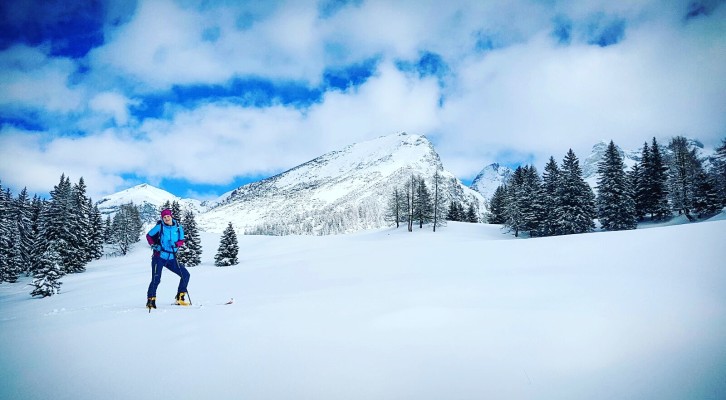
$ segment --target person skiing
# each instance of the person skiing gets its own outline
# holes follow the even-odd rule
[[[148,288],[146,308],[156,308],[156,291],[161,279],[163,268],[167,268],[180,277],[180,281],[175,299],[177,305],[190,305],[186,298],[188,297],[187,290],[187,286],[190,278],[190,274],[184,266],[178,263],[176,255],[178,249],[184,245],[185,241],[183,228],[172,216],[172,212],[168,209],[164,209],[161,213],[161,220],[147,233],[146,238],[153,251],[151,266],[152,266],[152,278]]]

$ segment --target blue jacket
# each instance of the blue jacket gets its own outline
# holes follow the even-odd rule
[[[184,245],[185,240],[183,227],[175,220],[172,220],[172,225],[167,225],[161,221],[160,221],[146,234],[147,242],[154,247],[154,256],[167,260],[176,258],[174,257],[179,248]],[[154,236],[161,231],[159,238],[159,243],[154,243]]]

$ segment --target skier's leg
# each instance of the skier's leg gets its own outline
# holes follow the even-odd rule
[[[148,288],[147,294],[147,298],[156,297],[156,291],[161,279],[163,268],[161,261],[159,257],[153,257],[151,265],[152,267],[152,278]]]
[[[180,277],[180,282],[178,288],[178,293],[186,293],[189,280],[190,280],[190,274],[187,269],[183,265],[179,264],[177,260],[175,259],[169,261],[167,264],[167,268],[171,271],[176,274]]]

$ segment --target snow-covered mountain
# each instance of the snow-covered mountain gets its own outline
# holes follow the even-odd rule
[[[597,172],[598,165],[603,159],[610,141],[603,140],[593,146],[591,153],[581,162],[584,180],[596,191],[599,176]],[[697,155],[704,161],[703,165],[707,170],[712,162],[711,158],[715,153],[715,149],[706,148],[699,140],[691,138],[687,138],[690,147],[696,150]],[[622,150],[617,144],[616,146],[626,166],[626,170],[630,170],[633,166],[641,161],[643,147],[641,146],[636,149],[626,150]],[[659,141],[659,146],[662,156],[666,159],[670,158],[671,152],[667,146],[669,142],[663,141]],[[651,145],[650,140],[647,144]]]
[[[493,163],[483,168],[479,174],[475,178],[472,182],[470,188],[478,192],[488,200],[490,200],[497,188],[508,180],[513,173],[512,169],[497,163]]]
[[[121,205],[132,203],[139,206],[142,219],[146,222],[151,222],[159,219],[159,209],[167,201],[171,202],[178,201],[183,211],[189,209],[196,214],[202,213],[209,208],[208,203],[193,199],[183,199],[172,194],[166,191],[147,184],[141,184],[130,188],[104,197],[96,203],[100,211],[104,217],[107,215],[113,216],[119,209]]]
[[[596,191],[599,176],[597,172],[598,168],[598,164],[602,161],[609,145],[609,141],[602,140],[594,145],[591,152],[588,156],[581,160],[581,164],[584,180]],[[637,148],[639,149],[624,151],[617,144],[616,146],[620,155],[623,159],[626,169],[630,169],[641,160],[642,147]]]
[[[452,174],[444,169],[439,157],[429,140],[423,136],[400,133],[350,145],[340,150],[328,153],[285,172],[267,179],[245,185],[235,190],[217,206],[200,215],[197,221],[201,229],[210,232],[221,232],[230,221],[239,232],[270,234],[327,234],[344,233],[387,226],[385,218],[387,204],[394,188],[403,186],[413,175],[422,176],[433,194],[433,176],[437,170],[441,176],[442,192],[445,198],[460,201],[465,205],[474,204],[482,217],[485,210],[484,199],[481,195],[465,186]]]

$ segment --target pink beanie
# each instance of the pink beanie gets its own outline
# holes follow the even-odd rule
[[[167,215],[171,216],[172,214],[171,210],[167,209],[165,209],[161,212],[161,216],[162,218]]]

